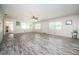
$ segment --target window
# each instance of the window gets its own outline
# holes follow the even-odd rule
[[[40,29],[41,28],[41,24],[40,23],[36,23],[35,25],[35,29]]]
[[[52,21],[49,25],[50,30],[51,29],[55,29],[55,23],[53,22]]]
[[[31,28],[31,24],[30,23],[26,23],[22,22],[21,25],[22,29],[30,29]]]
[[[62,22],[51,22],[49,25],[50,30],[51,29],[55,29],[58,30],[62,29]]]
[[[20,22],[18,21],[16,21],[16,26],[20,26]]]
[[[26,23],[21,23],[21,25],[22,29],[26,29]]]
[[[58,30],[62,29],[62,23],[60,22],[56,22],[55,27],[55,29],[59,29]]]
[[[33,29],[34,25],[33,23],[30,23],[29,27],[30,25],[30,29]]]
[[[30,29],[31,28],[30,23],[26,23],[26,29]]]

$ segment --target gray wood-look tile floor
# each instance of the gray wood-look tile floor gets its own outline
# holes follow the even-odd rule
[[[18,34],[9,34],[5,35],[4,39],[1,44],[0,47],[0,55],[78,55],[79,53],[79,40],[77,40],[61,37],[55,36],[41,33],[37,33],[31,32],[32,33]]]

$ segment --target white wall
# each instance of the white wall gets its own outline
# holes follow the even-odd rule
[[[13,20],[14,24],[14,29],[13,33],[21,33],[33,31],[45,33],[56,35],[68,37],[71,37],[72,36],[71,33],[74,29],[79,29],[79,15],[75,15],[71,16],[62,17],[54,19],[49,19],[46,21],[40,22],[41,24],[41,29],[39,30],[35,30],[31,29],[27,30],[26,28],[26,30],[22,30],[21,27],[17,27],[16,25],[16,21],[18,20]],[[62,22],[62,26],[63,25],[61,30],[53,30],[49,29],[49,23],[52,22],[59,22],[57,21]],[[65,22],[66,24],[66,20],[72,20],[72,25],[66,25]],[[27,24],[27,21],[19,20],[18,21],[22,22],[26,22]]]
[[[54,19],[50,19],[47,21],[40,22],[42,26],[42,28],[39,32],[49,33],[50,34],[63,36],[67,37],[71,37],[71,32],[75,29],[79,29],[79,15],[75,15],[71,16],[68,16]],[[63,25],[61,30],[50,30],[49,27],[49,23],[52,22],[59,22],[57,21],[62,22]],[[72,25],[67,25],[65,24],[66,20],[72,20]]]
[[[25,22],[23,23],[28,23],[28,21],[23,20],[11,19],[6,19],[5,23],[7,20],[8,21],[13,22],[13,29],[14,27],[13,32],[10,33],[20,33],[29,32],[33,30],[31,29],[26,29],[24,30],[20,27],[22,26],[16,26],[16,21],[19,21],[20,23]],[[7,24],[5,24],[5,25],[6,25]]]
[[[33,31],[30,29],[22,29],[21,26],[16,26],[16,20],[14,23],[14,33],[21,33]],[[22,21],[19,22],[23,22],[27,23],[28,22]]]

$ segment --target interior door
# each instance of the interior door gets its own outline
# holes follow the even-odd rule
[[[0,44],[3,38],[3,25],[2,27],[3,23],[2,25],[2,20],[0,18]]]

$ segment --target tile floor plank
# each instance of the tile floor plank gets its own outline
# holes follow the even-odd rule
[[[5,35],[4,40],[3,40],[1,45],[0,46],[0,55],[78,55],[79,53],[79,40],[70,39],[62,37],[55,36],[41,33],[36,33],[30,32],[32,33],[18,34],[11,34]]]

